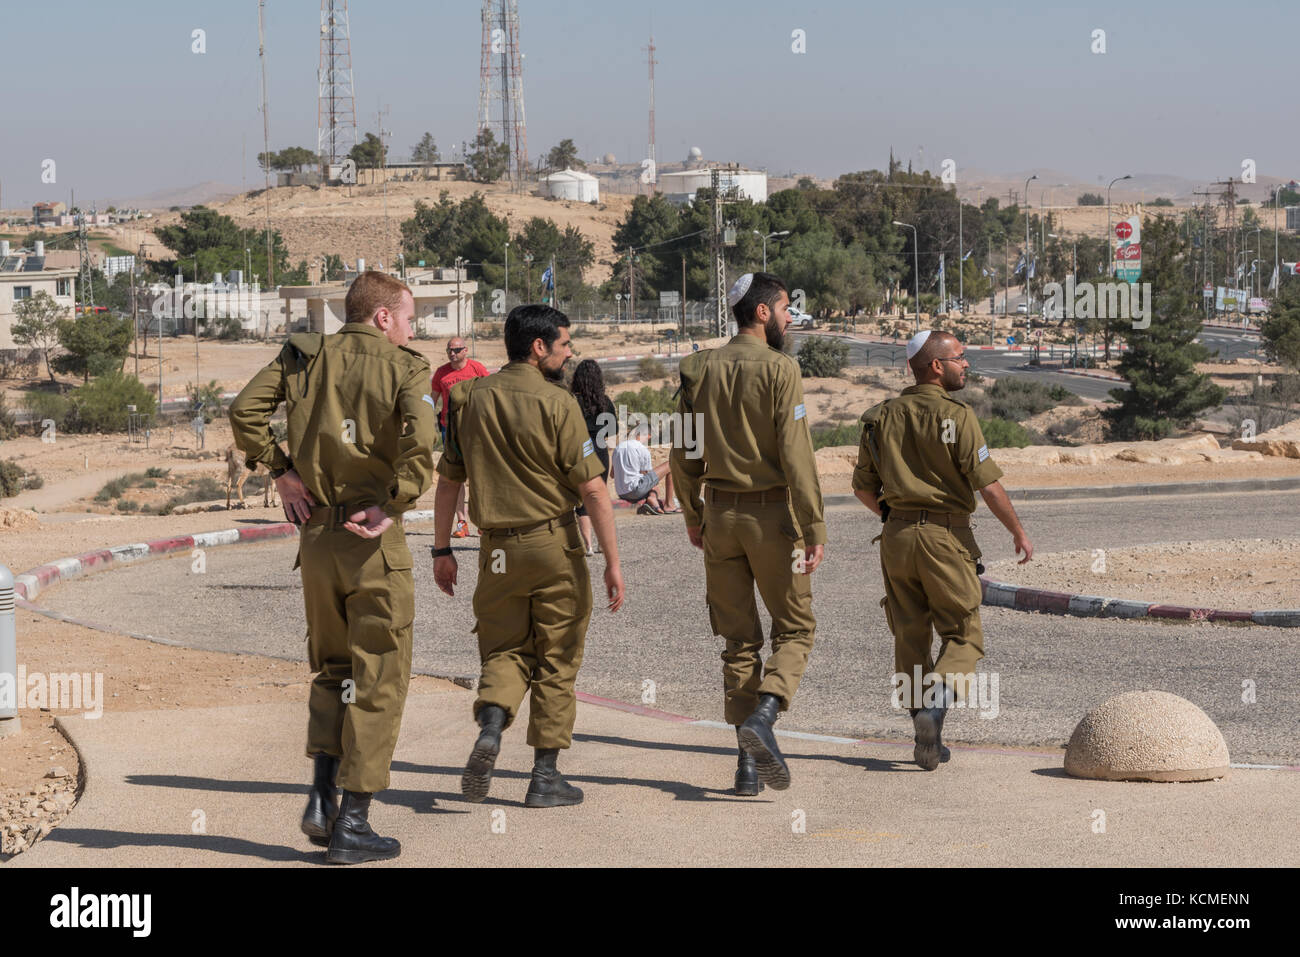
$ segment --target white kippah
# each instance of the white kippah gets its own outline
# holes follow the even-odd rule
[[[739,278],[733,285],[728,294],[728,303],[729,307],[734,308],[739,301],[744,298],[752,283],[753,279],[753,273],[746,273]]]
[[[925,330],[918,333],[913,337],[909,341],[906,348],[906,356],[909,361],[912,358],[919,352],[926,342],[931,334],[931,330]]]

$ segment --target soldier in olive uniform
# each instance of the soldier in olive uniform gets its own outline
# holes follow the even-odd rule
[[[317,844],[328,844],[327,860],[338,864],[397,857],[399,841],[374,834],[367,821],[371,795],[387,787],[409,680],[414,610],[412,566],[401,517],[431,484],[436,423],[429,391],[429,363],[408,347],[415,307],[410,289],[392,277],[371,270],[356,279],[345,297],[347,321],[335,335],[293,334],[277,358],[253,378],[234,401],[229,412],[235,440],[251,469],[261,462],[272,471],[288,519],[302,526],[299,554],[309,638],[309,661],[316,675],[310,691],[307,754],[315,761],[315,779],[301,828]],[[287,455],[273,439],[269,419],[282,401],[287,406]]]
[[[725,720],[736,727],[739,750],[735,793],[754,796],[764,782],[779,790],[789,787],[790,775],[771,728],[780,711],[788,710],[807,664],[816,631],[809,576],[823,560],[826,537],[822,500],[798,364],[781,350],[789,323],[789,296],[780,278],[761,272],[740,277],[728,296],[740,332],[721,348],[689,354],[681,359],[679,412],[699,423],[697,449],[675,441],[670,460],[691,543],[704,551],[707,600],[712,630],[726,641],[722,652]],[[771,649],[765,668],[760,655],[764,640],[754,594],[755,584],[772,620]],[[701,508],[701,484],[707,484]]]
[[[535,750],[535,761],[525,803],[529,808],[580,804],[583,791],[566,783],[556,766],[559,750],[570,747],[577,706],[575,686],[593,602],[585,549],[573,508],[584,503],[606,560],[604,577],[610,612],[621,608],[624,590],[612,509],[599,460],[576,399],[563,386],[563,366],[571,355],[568,317],[547,305],[524,305],[511,310],[503,329],[509,363],[492,376],[456,383],[449,394],[448,445],[436,469],[440,475],[435,500],[435,582],[448,596],[454,593],[458,565],[450,547],[453,515],[461,488],[469,482],[470,519],[481,531],[478,577],[473,602],[481,664],[479,691],[473,709],[480,731],[462,778],[462,793],[473,803],[486,799],[503,729],[513,723],[523,698],[531,692],[527,741]]]
[[[885,592],[882,602],[895,643],[895,684],[914,718],[915,760],[924,770],[933,770],[948,756],[940,738],[945,710],[967,694],[977,663],[985,654],[979,611],[983,593],[978,576],[980,552],[970,526],[975,490],[1012,535],[1015,548],[1029,562],[1033,548],[999,479],[1003,474],[992,460],[974,412],[949,394],[964,387],[968,363],[961,343],[949,333],[923,331],[909,342],[906,353],[917,384],[864,413],[861,448],[852,483],[855,495],[885,523],[878,539]],[[932,625],[941,640],[939,657],[932,658]]]

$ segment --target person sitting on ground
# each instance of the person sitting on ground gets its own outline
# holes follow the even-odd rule
[[[589,436],[594,446],[594,450],[604,469],[602,480],[607,482],[610,469],[610,455],[605,436],[610,435],[617,418],[613,404],[606,394],[603,376],[598,363],[590,358],[579,363],[574,372],[571,388],[584,417]],[[579,505],[577,509],[579,528],[588,556],[599,551],[599,545],[594,538],[591,520],[584,505]]]
[[[653,466],[650,452],[642,440],[648,439],[650,431],[647,423],[641,421],[631,431],[628,437],[616,447],[612,455],[611,466],[616,492],[622,500],[632,503],[641,503],[636,513],[641,515],[674,513],[680,513],[682,509],[674,506],[673,484],[668,461]],[[662,501],[656,488],[662,479],[665,483],[665,495]]]

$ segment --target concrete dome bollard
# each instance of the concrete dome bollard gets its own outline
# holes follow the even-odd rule
[[[1064,769],[1070,776],[1115,781],[1190,782],[1227,777],[1230,761],[1225,740],[1213,721],[1199,707],[1176,695],[1159,691],[1133,691],[1114,696],[1087,713],[1073,732],[1066,751]]]

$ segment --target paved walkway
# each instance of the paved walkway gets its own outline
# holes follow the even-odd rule
[[[584,805],[535,811],[522,806],[531,761],[522,721],[507,732],[489,800],[478,806],[461,801],[458,778],[477,730],[468,718],[472,693],[450,686],[409,699],[390,786],[372,805],[372,823],[404,844],[398,865],[477,866],[657,865],[1088,866],[1297,866],[1300,852],[1294,841],[1277,840],[1294,823],[1300,799],[1300,773],[1235,769],[1225,781],[1196,784],[1143,784],[1078,781],[1062,774],[1060,753],[955,749],[952,762],[929,774],[916,768],[906,745],[784,738],[793,773],[792,788],[747,799],[731,796],[734,736],[730,729],[672,721],[589,704],[580,705],[574,749],[562,755],[561,768],[587,793]],[[10,867],[207,867],[323,863],[323,853],[297,831],[311,770],[302,753],[306,704],[104,714],[101,719],[63,718],[83,757],[88,783],[78,806],[58,828]]]

